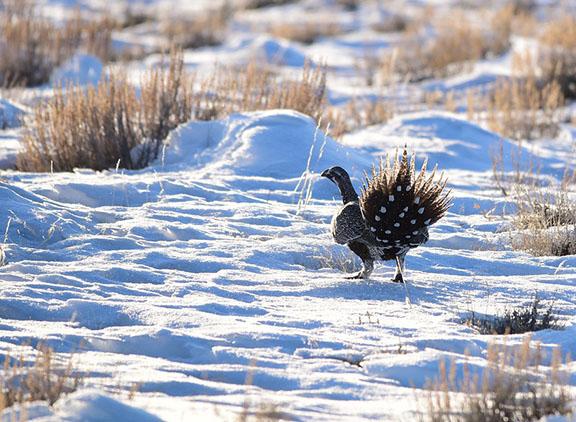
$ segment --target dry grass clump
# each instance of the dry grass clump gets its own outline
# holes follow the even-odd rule
[[[487,317],[481,317],[472,312],[470,316],[465,319],[464,323],[469,326],[475,328],[481,334],[491,335],[520,334],[548,329],[553,329],[557,330],[562,328],[558,321],[558,317],[554,314],[553,303],[546,307],[537,296],[533,301],[528,305],[512,309],[505,309],[503,314]]]
[[[375,101],[367,100],[352,99],[343,107],[333,107],[328,109],[325,115],[327,121],[330,122],[330,135],[336,138],[340,138],[343,135],[363,127],[386,122],[394,116],[394,109],[392,103],[382,100]]]
[[[195,119],[206,120],[222,117],[234,112],[274,109],[294,109],[319,121],[322,116],[326,99],[326,71],[324,67],[318,66],[305,65],[300,76],[296,79],[280,81],[275,73],[252,61],[245,67],[221,68],[214,72],[213,76],[201,82],[199,89],[195,92],[193,100],[194,104],[193,109]]]
[[[540,166],[533,155],[526,157],[522,142],[518,142],[515,147],[510,149],[508,154],[504,154],[504,142],[502,139],[498,148],[491,151],[492,169],[492,177],[497,187],[505,197],[516,192],[520,189],[538,189],[544,184],[540,172]],[[570,182],[567,178],[566,183]]]
[[[50,20],[40,15],[31,1],[25,0],[8,0],[3,3],[0,9],[0,86],[6,87],[21,86],[36,86],[47,82],[54,68],[72,55],[81,46],[89,53],[104,57],[109,54],[111,30],[113,26],[112,22],[106,19],[92,22],[83,20],[79,14],[69,20],[62,26],[57,26]]]
[[[489,31],[486,35],[485,49],[491,54],[497,56],[506,52],[510,47],[510,38],[512,34],[513,26],[516,17],[520,12],[513,4],[509,4],[498,9],[491,18]]]
[[[275,422],[285,420],[289,420],[293,419],[289,415],[282,411],[280,407],[277,403],[266,401],[262,401],[256,404],[247,397],[243,404],[243,408],[236,420],[238,422]]]
[[[438,29],[438,33],[431,46],[425,53],[425,66],[431,70],[435,76],[440,76],[443,74],[456,73],[468,68],[469,62],[479,60],[484,54],[485,45],[482,32],[468,23],[464,18],[455,18],[450,24],[444,25]]]
[[[163,68],[149,73],[142,82],[141,95],[137,96],[136,89],[121,75],[112,75],[109,79],[101,81],[96,87],[90,87],[85,90],[79,87],[70,87],[66,91],[60,90],[49,100],[35,109],[31,118],[26,121],[22,139],[23,151],[18,155],[17,166],[22,171],[71,171],[78,166],[101,170],[116,166],[130,169],[141,168],[157,156],[161,142],[174,127],[190,118],[192,105],[188,78],[183,69],[182,55],[173,54],[168,69]]]
[[[387,33],[392,32],[403,32],[408,28],[409,24],[408,18],[402,15],[396,14],[382,16],[379,21],[371,25],[372,29],[377,32]]]
[[[559,109],[564,105],[564,98],[559,84],[554,81],[544,84],[537,82],[533,75],[523,79],[502,80],[497,83],[493,92],[487,101],[487,122],[490,129],[506,137],[519,140],[530,140],[542,137],[553,137],[557,135],[560,121]]]
[[[576,254],[576,204],[565,192],[551,193],[547,194],[534,190],[518,196],[517,201],[518,212],[513,219],[513,227],[519,230],[512,238],[512,246],[516,249],[525,250],[536,256],[562,256]]]
[[[14,359],[8,354],[6,355],[0,381],[0,412],[5,409],[17,404],[36,401],[44,401],[51,405],[64,395],[74,392],[79,386],[81,382],[80,376],[75,372],[74,363],[71,358],[66,365],[56,361],[53,351],[49,347],[40,346],[37,351],[34,363],[30,366],[25,363],[22,356],[18,359]]]
[[[232,10],[228,3],[224,2],[221,6],[215,9],[207,10],[192,17],[173,17],[173,16],[161,23],[161,31],[168,40],[170,46],[175,46],[182,49],[194,49],[202,47],[221,45],[225,37],[229,20],[232,14]]]
[[[566,15],[556,20],[548,23],[545,27],[540,37],[540,49],[538,61],[542,71],[543,79],[548,82],[554,82],[558,83],[563,94],[567,98],[573,99],[576,98],[576,17],[570,15]]]
[[[272,24],[268,30],[268,32],[273,36],[298,42],[305,44],[311,44],[321,37],[329,37],[341,34],[345,31],[339,23],[328,20],[307,19],[302,21],[291,21]]]
[[[472,373],[466,363],[461,381],[456,379],[456,368],[454,362],[449,369],[445,363],[441,362],[439,376],[428,385],[428,398],[423,406],[421,420],[436,422],[490,422],[537,421],[546,416],[557,415],[573,415],[571,404],[573,398],[568,385],[568,375],[562,371],[563,362],[559,349],[554,350],[551,367],[546,369],[541,366],[542,352],[538,344],[535,349],[530,346],[530,337],[527,337],[522,346],[512,350],[504,344],[491,344],[488,348],[487,355],[488,363],[481,375]],[[570,362],[567,357],[565,365]]]
[[[396,72],[404,76],[408,82],[415,82],[434,77],[443,77],[469,69],[473,63],[484,55],[485,41],[482,33],[479,29],[472,26],[463,18],[455,18],[444,21],[437,29],[436,35],[432,41],[427,43],[421,39],[417,32],[411,31],[407,34],[398,52],[398,56]]]
[[[518,211],[514,218],[514,226],[519,229],[534,228],[543,229],[556,226],[576,224],[576,203],[570,199],[567,193],[562,191],[554,192],[544,192],[537,190],[525,190],[517,199],[516,204]]]
[[[516,8],[509,6],[498,9],[492,15],[485,26],[472,22],[459,10],[446,15],[436,16],[434,26],[436,33],[433,39],[428,43],[418,33],[422,32],[418,25],[424,26],[431,18],[417,20],[399,29],[407,30],[406,35],[398,54],[397,72],[405,76],[408,81],[414,82],[433,77],[444,77],[470,70],[476,61],[485,57],[501,55],[509,49],[513,25],[519,16]]]
[[[144,23],[152,21],[154,19],[146,13],[138,11],[135,11],[128,5],[124,10],[122,17],[119,23],[119,28],[124,29],[140,25]]]

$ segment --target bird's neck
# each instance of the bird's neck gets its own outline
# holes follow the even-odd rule
[[[358,195],[355,190],[353,186],[349,177],[344,178],[338,181],[337,185],[340,191],[342,198],[344,204],[355,201],[358,201]]]

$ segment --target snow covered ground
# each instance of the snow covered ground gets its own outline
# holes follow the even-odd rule
[[[436,376],[443,360],[480,371],[487,365],[486,349],[492,337],[479,334],[461,322],[471,311],[489,315],[538,298],[553,302],[566,328],[560,331],[545,330],[532,335],[548,350],[561,345],[563,352],[576,355],[576,257],[537,257],[510,249],[505,215],[514,211],[492,182],[492,152],[501,145],[500,136],[464,120],[461,115],[430,111],[403,113],[387,123],[361,129],[335,142],[308,117],[286,109],[233,115],[221,121],[184,123],[169,136],[167,150],[148,168],[137,171],[120,170],[43,174],[3,171],[0,180],[0,221],[6,265],[0,267],[0,351],[13,353],[41,342],[61,353],[73,353],[79,369],[86,374],[84,386],[52,407],[35,403],[26,410],[27,418],[45,421],[128,420],[141,421],[234,420],[244,407],[273,405],[289,419],[330,421],[351,420],[414,420],[426,381]],[[394,270],[390,263],[379,266],[369,281],[345,280],[343,272],[359,265],[347,249],[334,244],[329,234],[329,221],[339,202],[337,189],[318,173],[335,164],[350,170],[358,189],[362,175],[379,157],[405,145],[446,172],[455,201],[447,216],[431,228],[430,242],[407,255],[407,287],[389,282]],[[525,151],[537,157],[542,174],[560,179],[570,156],[575,131],[570,126],[558,140],[535,144]],[[230,45],[187,55],[187,63],[195,66],[218,57],[242,60],[242,47],[271,49],[286,42],[254,38],[233,49]],[[11,118],[0,135],[3,163],[10,163],[18,145],[13,116],[24,111],[0,99],[0,114]],[[288,62],[309,55],[335,59],[355,41],[332,40],[294,49]],[[310,201],[303,201],[302,173],[313,181]],[[350,97],[351,87],[333,86],[332,98]],[[576,386],[576,365],[571,363],[569,384]],[[481,73],[473,73],[468,80],[491,80]],[[510,345],[521,344],[523,335],[509,337]],[[502,141],[505,152],[514,147],[511,141]],[[13,413],[5,411],[2,420],[12,420]],[[134,398],[129,399],[130,386],[135,386]],[[90,72],[100,71],[89,61]]]

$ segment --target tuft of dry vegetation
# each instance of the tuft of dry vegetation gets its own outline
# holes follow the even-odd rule
[[[326,69],[322,66],[305,65],[299,77],[293,80],[279,80],[278,75],[252,61],[244,67],[218,68],[213,76],[201,82],[193,97],[193,110],[195,119],[208,120],[225,116],[234,112],[274,109],[293,109],[309,116],[319,121],[322,116],[326,99]]]
[[[242,411],[237,418],[237,422],[276,422],[284,420],[291,420],[290,416],[281,410],[279,405],[275,403],[267,401],[262,401],[259,403],[254,403],[247,397],[244,402]]]
[[[563,95],[567,98],[573,99],[576,98],[576,17],[569,15],[565,15],[547,24],[539,38],[540,44],[540,50],[538,60],[544,81],[550,83],[554,82],[558,84]]]
[[[548,329],[553,329],[557,330],[562,328],[559,322],[559,318],[554,314],[553,303],[547,306],[543,304],[539,298],[535,297],[533,301],[528,305],[512,309],[507,309],[500,315],[486,317],[478,316],[473,312],[463,323],[475,329],[481,334],[494,335],[520,334]]]
[[[363,127],[386,122],[394,116],[394,109],[392,103],[382,100],[375,101],[367,100],[352,99],[343,107],[333,107],[328,109],[325,116],[330,125],[330,135],[338,139],[345,134]]]
[[[401,24],[397,29],[406,31],[404,40],[398,52],[397,72],[406,77],[408,81],[415,82],[434,77],[445,77],[469,70],[476,61],[485,57],[502,55],[510,48],[510,37],[518,21],[525,20],[525,13],[512,5],[507,5],[491,13],[487,20],[487,25],[481,25],[474,23],[460,10],[454,11],[447,15],[432,16],[415,20],[408,25]],[[432,20],[436,34],[429,43],[421,37],[422,27]]]
[[[119,23],[119,28],[124,29],[140,25],[144,23],[152,21],[152,17],[145,13],[137,11],[135,11],[128,5],[124,10],[122,17]]]
[[[40,85],[48,81],[55,67],[71,56],[81,47],[89,53],[105,59],[110,53],[110,40],[113,23],[106,18],[99,21],[85,21],[79,13],[62,26],[57,26],[50,20],[40,15],[33,2],[26,0],[6,0],[2,5],[0,12],[0,86],[4,87],[23,86],[35,86]]]
[[[161,31],[168,40],[170,46],[182,49],[194,49],[202,47],[215,46],[223,42],[228,27],[228,23],[233,11],[228,3],[224,2],[221,6],[215,9],[204,11],[190,18],[180,17],[171,17],[160,24]]]
[[[540,188],[544,182],[541,179],[539,163],[531,155],[528,160],[524,155],[525,151],[521,141],[505,155],[504,150],[504,141],[501,140],[499,147],[491,151],[492,169],[492,177],[496,186],[504,196],[508,196],[522,188]]]
[[[539,83],[532,75],[522,79],[502,80],[498,82],[492,94],[487,100],[487,123],[491,130],[510,138],[520,140],[530,140],[542,137],[553,137],[557,135],[561,118],[559,110],[564,104],[564,99],[559,84],[554,81],[544,84]]]
[[[542,353],[539,343],[535,349],[531,347],[530,337],[526,337],[521,347],[512,349],[504,344],[493,343],[488,347],[487,356],[488,364],[481,375],[472,373],[469,367],[465,363],[462,380],[456,380],[456,367],[454,363],[448,369],[445,363],[441,362],[439,376],[429,383],[427,399],[423,406],[421,420],[435,422],[488,422],[537,421],[546,416],[555,415],[570,415],[574,413],[571,407],[572,396],[567,382],[568,376],[562,369],[564,363],[559,349],[554,350],[551,367],[545,369],[542,365]],[[567,357],[565,365],[570,361]]]
[[[537,190],[531,190],[518,195],[516,202],[518,211],[513,220],[513,227],[519,231],[513,234],[511,243],[513,248],[527,251],[535,256],[563,256],[576,254],[576,203],[570,198],[566,192],[548,193],[543,193]]]
[[[377,32],[387,33],[392,32],[403,32],[408,28],[409,24],[408,18],[402,15],[397,14],[388,15],[382,16],[379,21],[371,25],[372,29]]]
[[[329,20],[321,19],[309,19],[302,21],[290,21],[274,24],[269,27],[268,32],[275,37],[286,39],[309,45],[313,43],[318,39],[322,37],[329,37],[338,35],[344,32],[344,30],[340,24]]]
[[[27,402],[42,401],[52,405],[63,396],[76,390],[81,382],[80,376],[76,373],[72,358],[65,365],[56,360],[53,350],[42,344],[37,351],[34,363],[30,365],[26,364],[22,356],[17,359],[12,358],[9,354],[6,355],[0,381],[1,392],[0,397],[0,412],[16,404],[23,404]]]
[[[475,61],[483,57],[485,53],[485,43],[482,32],[478,29],[474,27],[462,17],[455,16],[452,20],[444,22],[445,24],[438,28],[436,37],[429,49],[423,52],[425,68],[431,70],[435,76],[442,76],[446,74],[456,73],[469,68],[469,61]]]
[[[177,125],[190,119],[192,107],[188,76],[184,73],[182,55],[173,53],[168,69],[162,68],[151,72],[142,80],[141,96],[137,95],[135,88],[129,84],[123,76],[113,75],[96,86],[87,88],[73,87],[59,91],[49,100],[35,109],[32,116],[26,121],[22,139],[23,151],[18,155],[17,166],[22,171],[71,171],[78,166],[101,170],[116,166],[131,169],[142,168],[157,156],[162,141]]]

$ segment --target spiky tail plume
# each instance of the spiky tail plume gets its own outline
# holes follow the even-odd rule
[[[450,192],[445,190],[446,182],[443,174],[436,180],[436,166],[430,176],[426,177],[427,159],[416,176],[415,167],[415,154],[409,160],[408,153],[405,147],[400,158],[396,152],[392,165],[387,157],[384,163],[381,159],[378,168],[373,167],[371,178],[367,174],[360,201],[361,209],[368,226],[377,239],[383,246],[414,247],[428,239],[427,227],[435,223],[444,216],[451,204]]]

